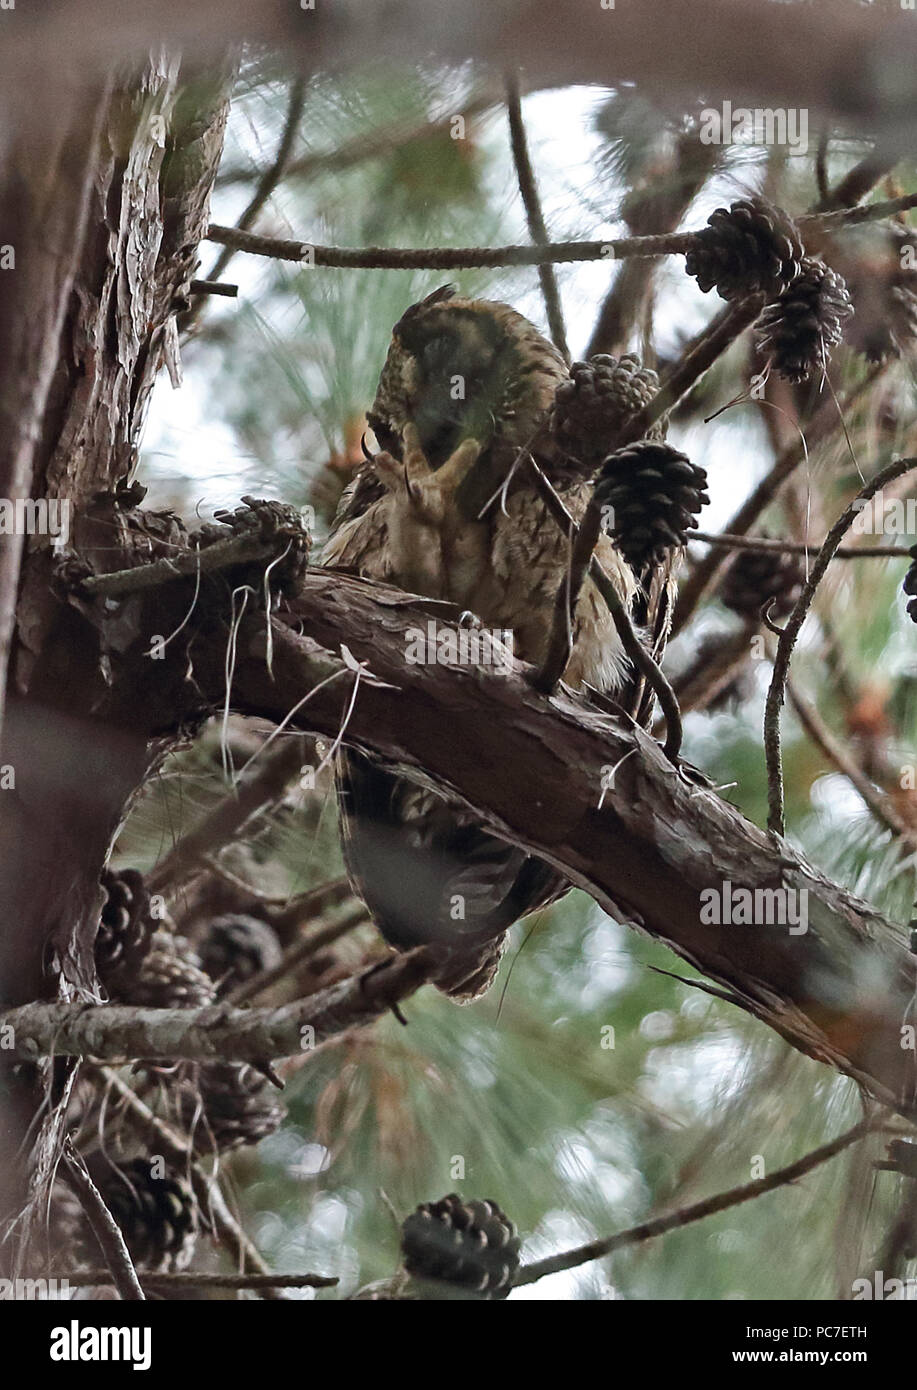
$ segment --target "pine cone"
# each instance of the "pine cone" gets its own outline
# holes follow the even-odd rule
[[[842,243],[830,252],[831,263],[845,276],[855,312],[846,334],[849,345],[875,363],[899,355],[917,342],[917,231],[895,224],[847,229]]]
[[[841,339],[846,321],[854,311],[845,281],[838,273],[819,261],[807,258],[803,264],[803,272],[776,300],[765,308],[756,327],[756,339],[759,350],[769,355],[779,375],[797,384],[825,367],[829,352]]]
[[[626,354],[619,359],[600,353],[585,362],[574,362],[570,370],[570,378],[556,389],[552,429],[560,447],[573,458],[585,464],[597,465],[614,446],[619,431],[626,418],[646,405],[659,390],[659,378],[655,372],[642,366],[635,355]],[[656,434],[661,435],[663,427],[656,427]]]
[[[732,300],[760,292],[773,296],[782,292],[799,275],[804,249],[797,227],[787,214],[764,199],[756,196],[737,200],[729,209],[717,208],[708,219],[708,225],[696,234],[696,244],[686,255],[686,273],[696,278],[702,291],[706,292],[715,287],[722,298]]]
[[[107,895],[101,914],[94,948],[97,975],[110,994],[119,979],[135,977],[150,950],[157,924],[150,914],[150,899],[141,873],[128,869],[118,872],[107,869],[101,874],[101,883]]]
[[[687,456],[666,443],[641,440],[614,453],[605,460],[596,490],[596,500],[614,510],[608,528],[625,560],[639,573],[650,563],[659,563],[668,552],[686,545],[689,530],[697,526],[695,516],[710,499],[706,491],[707,476],[704,469],[690,463]]]
[[[801,592],[805,579],[804,556],[777,551],[740,550],[725,575],[720,596],[725,606],[745,619],[758,619],[765,605],[770,604],[771,617],[785,617],[791,612]]]
[[[190,1186],[184,1178],[153,1176],[153,1165],[146,1159],[136,1158],[114,1166],[111,1159],[97,1153],[86,1160],[90,1174],[121,1231],[133,1261],[140,1268],[157,1273],[174,1272],[187,1268],[193,1258],[199,1227],[198,1208]],[[80,1267],[97,1267],[102,1261],[98,1245],[79,1202],[68,1186],[61,1182],[55,1186],[51,1209],[51,1228],[55,1244]]]
[[[420,1205],[403,1223],[401,1245],[405,1270],[414,1277],[451,1283],[481,1298],[494,1300],[507,1298],[519,1265],[520,1242],[513,1225],[495,1202],[474,1200],[465,1202],[456,1194],[450,1194],[437,1202]]]
[[[249,1065],[242,1063],[213,1063],[200,1067],[196,1088],[187,1091],[182,1098],[182,1111],[186,1129],[193,1130],[195,1150],[202,1153],[222,1152],[246,1145],[253,1145],[278,1129],[286,1118],[287,1110],[269,1081]]]
[[[904,593],[909,596],[910,600],[906,606],[907,612],[912,621],[917,622],[917,544],[909,549],[907,553],[911,556],[912,562],[905,576],[902,586]]]
[[[201,970],[198,957],[185,939],[160,928],[154,934],[150,950],[135,976],[119,975],[117,992],[111,995],[113,1000],[140,1006],[164,1008],[195,1008],[214,1003],[217,991],[210,977]]]
[[[264,920],[245,914],[228,914],[211,921],[199,946],[199,954],[203,969],[217,985],[220,997],[257,975],[276,966],[281,960],[282,950],[278,937],[272,926]]]

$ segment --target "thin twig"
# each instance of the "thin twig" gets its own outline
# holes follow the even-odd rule
[[[363,904],[357,903],[346,911],[336,920],[315,925],[305,937],[286,949],[277,965],[258,974],[237,986],[227,997],[227,1002],[236,1005],[257,996],[281,979],[291,976],[294,970],[305,961],[355,928],[371,920]]]
[[[731,535],[744,535],[758,520],[761,514],[775,497],[783,484],[806,457],[806,449],[801,440],[796,439],[783,450],[763,479],[759,482],[728,524],[726,532]],[[672,625],[673,635],[677,635],[684,627],[701,601],[717,581],[728,558],[712,548],[710,553],[693,568],[686,582],[682,584]],[[887,363],[878,363],[869,371],[864,379],[848,393],[842,402],[840,414],[832,401],[825,401],[806,426],[806,443],[810,452],[840,428],[843,416],[863,397],[869,394],[877,379],[887,368]]]
[[[585,241],[563,241],[540,246],[513,245],[501,247],[429,248],[352,248],[324,246],[304,241],[263,236],[235,227],[211,224],[205,238],[230,249],[315,266],[361,269],[451,269],[556,264],[688,253],[695,246],[696,234],[692,232]],[[801,217],[797,221],[801,231],[832,231],[844,226],[882,219],[917,205],[917,193],[878,204]]]
[[[911,850],[917,848],[917,831],[901,818],[886,796],[877,791],[871,780],[850,755],[824,722],[818,712],[799,692],[788,678],[787,687],[791,702],[802,725],[811,739],[822,752],[852,784],[868,808],[883,827],[907,842]]]
[[[787,1166],[767,1176],[718,1194],[663,1216],[654,1218],[607,1238],[594,1241],[563,1253],[523,1266],[513,1283],[515,1287],[530,1284],[547,1275],[573,1268],[608,1255],[621,1248],[639,1243],[751,1200],[796,1181],[861,1139],[878,1127],[878,1121],[871,1117],[862,1121],[837,1137]]]
[[[173,557],[166,557],[128,569],[89,576],[78,581],[80,590],[91,597],[119,597],[126,594],[147,591],[178,578],[214,572],[228,567],[267,560],[278,553],[278,537],[266,539],[257,532],[231,536],[200,549],[189,549]]]
[[[691,531],[690,541],[697,541],[714,547],[757,552],[777,552],[785,554],[814,555],[820,548],[820,544],[788,541],[777,538],[734,535],[726,532],[718,534]],[[892,558],[911,559],[909,550],[900,546],[851,547],[840,546],[835,552],[833,559]]]
[[[304,77],[298,77],[291,83],[285,124],[274,160],[269,168],[263,173],[249,202],[237,222],[237,229],[244,232],[250,227],[283,178],[290,160],[304,108],[306,83]],[[219,254],[206,278],[210,281],[218,281],[235,252],[235,248],[227,244],[225,249]]]
[[[208,295],[234,298],[238,297],[239,291],[238,285],[220,281],[196,279],[189,283],[189,293],[193,295]]]
[[[550,243],[543,246],[513,245],[497,247],[422,248],[338,247],[261,235],[217,224],[210,224],[206,239],[233,249],[271,258],[328,268],[420,270],[528,266],[618,259],[630,256],[659,256],[687,253],[694,245],[694,233],[674,233],[658,236]]]
[[[593,554],[589,564],[589,577],[596,586],[610,612],[626,654],[657,695],[666,724],[666,737],[663,750],[670,761],[677,762],[682,740],[682,724],[677,700],[668,679],[638,637],[625,607],[612,582]],[[532,457],[528,455],[527,465],[550,512],[566,535],[570,535],[575,549],[578,536],[578,527],[551,483]]]
[[[662,377],[659,391],[645,406],[626,420],[620,435],[619,446],[641,439],[662,416],[676,405],[737,338],[757,317],[764,305],[764,296],[754,295],[726,306],[702,331],[685,350],[672,370]]]
[[[853,523],[861,508],[858,504],[868,501],[886,485],[917,466],[917,457],[893,461],[864,486],[831,528],[778,641],[773,673],[766,701],[764,725],[764,738],[768,783],[768,827],[773,833],[784,835],[784,790],[780,735],[780,714],[784,701],[790,661],[795,644],[812,602],[816,590],[843,536]]]
[[[506,74],[507,107],[513,157],[519,189],[525,210],[530,237],[535,245],[545,246],[550,242],[544,218],[537,183],[531,162],[522,111],[518,76],[513,70]],[[568,364],[571,360],[566,335],[562,306],[555,272],[551,264],[540,264],[538,270],[551,338]]]
[[[209,1273],[190,1271],[167,1273],[142,1270],[136,1272],[141,1285],[153,1291],[180,1291],[197,1288],[210,1289],[262,1290],[277,1288],[328,1288],[337,1286],[340,1282],[337,1277],[319,1275],[314,1273],[283,1273],[249,1274]],[[97,1287],[111,1283],[111,1275],[102,1270],[88,1269],[47,1276],[61,1282],[65,1281],[73,1287]]]
[[[145,1295],[139,1281],[122,1233],[90,1175],[82,1156],[76,1151],[69,1137],[64,1140],[62,1152],[65,1177],[75,1192],[108,1267],[108,1275],[103,1282],[114,1284],[122,1301],[145,1301]]]

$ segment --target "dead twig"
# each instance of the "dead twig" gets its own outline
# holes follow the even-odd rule
[[[860,510],[858,504],[868,501],[886,485],[917,466],[917,457],[894,460],[864,486],[831,528],[820,550],[793,610],[786,623],[778,641],[772,678],[766,701],[764,725],[764,739],[768,781],[769,831],[782,836],[784,832],[784,791],[780,731],[780,714],[784,701],[790,661],[797,638],[810,608],[816,590],[843,536],[853,523]]]
[[[108,1267],[108,1276],[103,1282],[114,1284],[123,1301],[145,1301],[145,1295],[141,1286],[122,1233],[90,1175],[82,1156],[76,1151],[70,1139],[65,1138],[62,1150],[65,1177],[75,1192]]]

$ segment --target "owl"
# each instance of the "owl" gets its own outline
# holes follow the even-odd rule
[[[474,615],[485,629],[511,633],[514,656],[537,666],[545,656],[555,602],[569,563],[569,538],[552,518],[523,461],[528,453],[543,467],[575,520],[580,520],[592,492],[589,478],[558,446],[551,423],[555,392],[569,372],[557,350],[521,315],[503,303],[463,298],[447,285],[408,309],[395,327],[368,420],[379,446],[343,496],[322,562],[426,597],[447,600]],[[344,858],[353,883],[386,940],[397,949],[434,944],[444,961],[435,983],[460,1001],[478,997],[494,979],[507,930],[517,919],[554,901],[569,887],[553,868],[482,829],[464,807],[416,785],[369,755],[348,748],[337,770]],[[615,694],[627,679],[627,663],[611,615],[588,578],[577,602],[565,683]],[[636,578],[609,537],[602,535],[595,553],[627,606],[635,598]]]

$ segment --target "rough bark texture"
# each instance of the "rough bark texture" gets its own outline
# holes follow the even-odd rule
[[[174,299],[191,272],[222,145],[228,98],[228,62],[204,75],[179,70],[179,60],[159,54],[110,80],[63,81],[48,101],[15,102],[17,132],[4,149],[2,203],[13,208],[18,259],[9,297],[0,293],[0,323],[3,496],[64,499],[71,507],[71,540],[88,555],[117,543],[123,524],[115,508],[92,502],[94,495],[112,488],[131,468],[151,387],[174,339]],[[93,704],[108,679],[107,654],[78,640],[71,649],[53,577],[55,561],[48,536],[34,536],[17,546],[6,537],[0,563],[0,659],[16,596],[16,634],[0,763],[15,773],[15,787],[0,792],[0,996],[8,1005],[43,996],[55,978],[45,968],[56,957],[64,997],[90,996],[95,984],[90,952],[100,903],[99,874],[126,807],[159,750],[150,746],[146,729],[101,721]],[[13,1161],[33,1104],[14,1076],[0,1137],[0,1182],[23,1169]],[[0,1210],[22,1194],[0,1193]],[[41,111],[41,129],[28,117]]]
[[[493,830],[554,864],[613,914],[663,941],[799,1049],[858,1079],[876,1098],[909,1112],[914,1104],[914,1053],[903,1047],[901,1030],[915,990],[915,966],[900,929],[817,873],[787,846],[762,832],[719,796],[670,764],[653,741],[578,697],[536,694],[520,671],[510,677],[482,667],[406,664],[406,629],[456,617],[450,607],[326,571],[314,570],[273,628],[272,674],[266,668],[265,616],[256,614],[239,629],[231,705],[244,713],[281,721],[314,690],[292,723],[333,738],[351,698],[355,674],[336,654],[343,643],[368,669],[347,724],[347,740],[458,796]],[[202,600],[200,620],[186,647],[165,663],[148,660],[144,636],[118,660],[103,714],[118,723],[128,714],[155,733],[200,715],[225,697],[225,628],[219,586]],[[722,925],[703,920],[701,893],[727,881],[737,890],[789,890],[806,895],[807,931],[794,935],[788,922]],[[187,581],[176,581],[154,605],[157,621],[167,600],[179,613],[188,602]],[[157,1045],[169,1036],[178,1052],[186,1045],[165,1021]],[[93,1021],[93,1046],[100,1049],[105,1009]],[[190,659],[195,682],[185,679]],[[180,1020],[181,1038],[192,1023]]]

